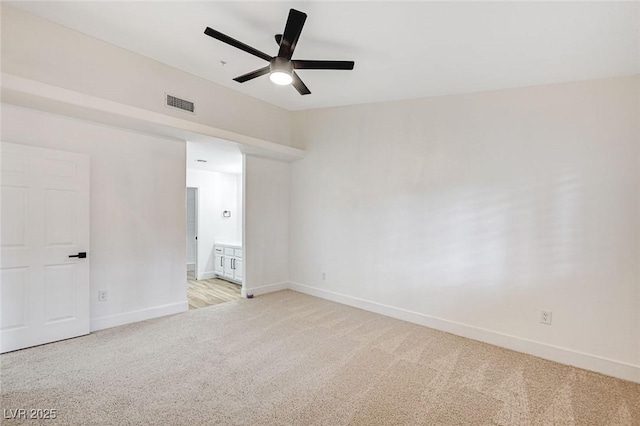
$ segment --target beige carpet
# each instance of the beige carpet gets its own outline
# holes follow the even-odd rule
[[[57,409],[58,418],[42,424],[135,424],[166,425],[218,424],[269,425],[382,425],[405,424],[457,425],[640,425],[640,385],[588,372],[293,292],[285,291],[250,299],[242,299],[181,314],[98,332],[89,336],[2,355],[2,407],[6,409],[28,408]],[[3,424],[16,424],[6,419]]]

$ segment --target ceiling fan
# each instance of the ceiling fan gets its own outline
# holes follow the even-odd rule
[[[207,35],[269,62],[269,65],[235,78],[237,82],[242,83],[263,75],[270,74],[271,81],[279,85],[285,85],[292,84],[301,95],[306,95],[311,93],[295,71],[299,69],[334,70],[352,70],[354,66],[354,61],[302,60],[291,60],[292,56],[306,20],[307,14],[290,8],[289,14],[283,34],[276,34],[275,39],[280,48],[277,56],[271,56],[211,28],[207,27],[204,33]]]

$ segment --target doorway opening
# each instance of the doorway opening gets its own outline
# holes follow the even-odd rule
[[[187,242],[186,289],[189,309],[197,309],[241,299],[244,273],[244,252],[242,244],[243,204],[242,187],[242,155],[237,144],[222,140],[212,141],[187,142],[186,236]]]

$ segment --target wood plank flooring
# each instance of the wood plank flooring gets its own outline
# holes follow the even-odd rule
[[[187,291],[189,306],[190,310],[227,302],[240,299],[241,297],[240,293],[241,287],[240,285],[217,279],[196,280],[192,279],[187,279]]]

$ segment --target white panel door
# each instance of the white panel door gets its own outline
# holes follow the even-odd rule
[[[85,155],[1,142],[0,147],[0,171],[1,175],[0,198],[0,353],[78,336],[89,333],[89,258],[70,257],[89,250],[89,157]]]

